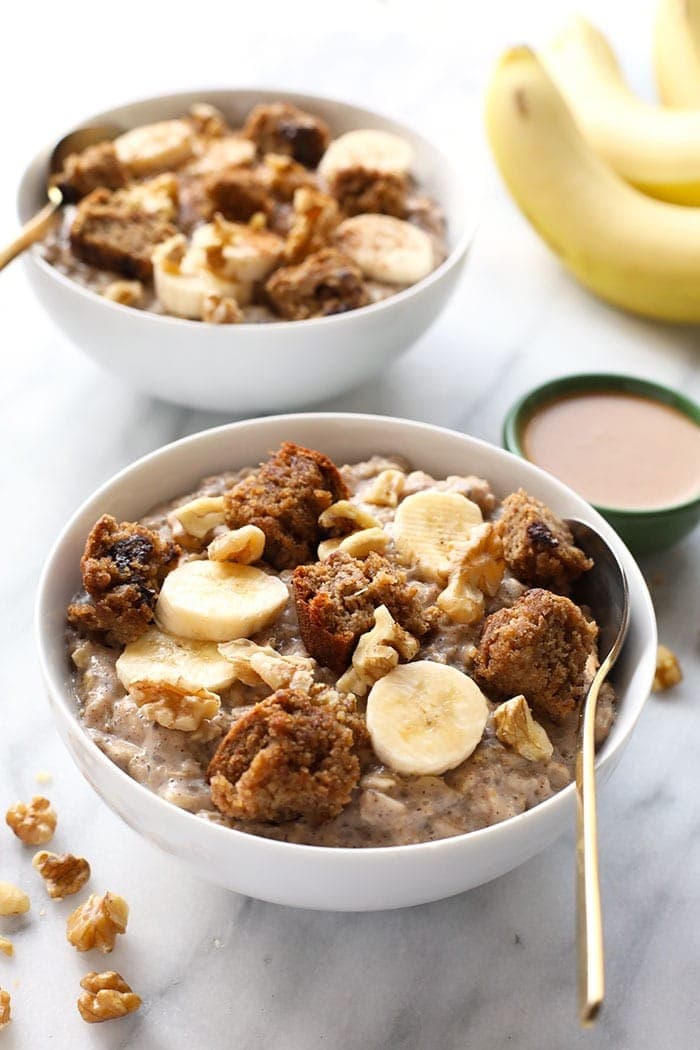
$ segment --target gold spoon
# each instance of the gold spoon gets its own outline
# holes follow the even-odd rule
[[[598,637],[600,664],[582,705],[576,763],[577,819],[577,919],[579,962],[579,1012],[582,1025],[587,1028],[595,1021],[604,1000],[604,953],[598,858],[595,769],[595,721],[599,691],[622,649],[629,622],[629,596],[626,575],[618,559],[602,536],[591,526],[574,519],[567,522],[576,542],[594,561],[594,567],[579,580],[575,589],[576,602],[589,608],[599,628]]]
[[[50,227],[57,213],[67,202],[66,196],[57,185],[51,185],[50,180],[47,184],[48,203],[26,223],[20,232],[9,245],[0,250],[0,270],[28,247],[43,237]],[[49,176],[61,169],[66,158],[71,154],[80,152],[89,146],[114,138],[124,130],[111,124],[84,127],[70,133],[60,139],[51,153],[48,168]]]

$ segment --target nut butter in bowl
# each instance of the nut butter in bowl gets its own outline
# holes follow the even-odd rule
[[[668,547],[691,531],[700,519],[700,407],[675,391],[646,380],[620,375],[593,374],[562,377],[531,390],[513,406],[504,423],[503,440],[505,447],[553,474],[580,493],[611,523],[636,555]]]

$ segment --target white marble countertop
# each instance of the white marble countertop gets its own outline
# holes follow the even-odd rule
[[[608,965],[608,1003],[596,1031],[583,1034],[576,1024],[572,832],[517,871],[458,898],[395,913],[341,916],[284,909],[231,895],[202,883],[120,823],[79,776],[54,732],[38,671],[32,634],[32,608],[37,575],[50,542],[76,504],[115,470],[162,443],[226,419],[153,402],[112,381],[58,336],[30,295],[20,264],[0,276],[3,357],[0,401],[3,495],[0,523],[4,614],[0,666],[0,808],[43,789],[55,803],[61,821],[54,845],[86,854],[93,864],[93,885],[124,894],[131,906],[129,932],[110,957],[77,956],[63,939],[69,905],[46,901],[25,848],[0,827],[0,875],[29,889],[34,905],[26,919],[0,924],[15,940],[15,958],[0,957],[0,982],[13,996],[13,1024],[0,1034],[2,1050],[65,1048],[204,1050],[229,1046],[275,1050],[459,1050],[614,1048],[618,1050],[687,1050],[698,1045],[700,930],[700,819],[696,796],[700,730],[697,598],[700,534],[643,564],[658,611],[661,637],[680,654],[686,680],[670,694],[652,698],[599,808]],[[80,1],[62,5],[58,26],[26,49],[40,19],[35,5],[13,5],[0,75],[6,144],[0,176],[0,234],[8,236],[13,226],[12,196],[24,159],[71,120],[127,97],[201,84],[269,84],[326,92],[365,102],[444,136],[475,119],[482,81],[497,50],[505,43],[541,39],[575,6],[584,7],[614,35],[637,87],[647,92],[653,2],[627,5],[507,0],[465,5],[461,23],[454,21],[458,5],[361,2],[351,8],[317,4],[208,5],[207,22],[176,22],[174,5],[125,2],[112,15]],[[620,315],[595,301],[569,280],[509,202],[491,170],[480,230],[461,286],[439,323],[386,376],[324,407],[396,414],[438,422],[497,442],[504,411],[523,390],[546,377],[581,370],[616,370],[659,379],[699,397],[698,332],[663,327]],[[88,1029],[74,1009],[79,977],[103,963],[124,972],[145,1001],[139,1015]],[[40,790],[34,779],[39,770],[51,771],[53,782]]]

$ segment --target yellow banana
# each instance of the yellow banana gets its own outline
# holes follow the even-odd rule
[[[575,18],[564,31],[541,52],[542,61],[564,95],[584,133],[596,151],[626,180],[648,194],[663,200],[686,204],[700,204],[700,111],[678,110],[644,102],[631,91],[625,81],[615,56],[606,39],[596,28],[581,18]]]
[[[700,109],[700,0],[661,0],[657,14],[654,35],[654,60],[656,84],[660,99],[665,105],[686,109]]]
[[[508,188],[528,219],[566,266],[591,290],[615,305],[654,318],[680,322],[700,322],[700,209],[686,208],[651,199],[622,181],[587,144],[561,95],[536,55],[529,48],[519,47],[506,52],[496,66],[488,91],[486,113],[487,132],[495,158]]]

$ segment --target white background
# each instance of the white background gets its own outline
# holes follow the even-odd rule
[[[133,909],[128,933],[110,959],[77,956],[63,938],[68,905],[45,902],[25,850],[0,827],[0,876],[27,886],[35,901],[29,919],[1,924],[16,942],[16,958],[0,957],[0,983],[14,995],[14,1022],[0,1036],[2,1050],[99,1047],[298,1050],[379,1048],[421,1050],[600,1047],[621,1050],[688,1050],[697,1045],[700,847],[697,784],[700,730],[697,653],[698,538],[645,562],[665,640],[681,653],[687,680],[670,697],[652,699],[600,809],[609,976],[608,1006],[597,1030],[584,1036],[575,1027],[572,835],[509,876],[451,901],[380,916],[336,916],[298,912],[253,902],[207,887],[119,824],[74,770],[51,725],[34,657],[31,612],[37,574],[50,541],[78,502],[117,468],[168,440],[227,419],[152,402],[99,372],[56,334],[29,293],[20,263],[0,275],[2,381],[0,386],[2,651],[0,658],[0,809],[36,790],[35,773],[48,768],[61,824],[56,846],[85,853],[93,864],[95,886],[124,894]],[[3,147],[0,168],[0,236],[13,233],[15,188],[23,167],[39,147],[88,114],[130,98],[200,86],[275,86],[326,93],[383,110],[447,143],[470,138],[479,121],[480,93],[494,57],[508,43],[543,41],[577,5],[566,2],[414,3],[130,3],[99,5],[66,1],[59,5],[16,3],[4,11],[0,71]],[[439,323],[388,374],[327,407],[384,412],[435,421],[497,442],[504,411],[521,392],[545,377],[581,370],[617,370],[667,381],[699,398],[698,333],[627,318],[596,302],[567,277],[513,208],[487,162],[487,189],[479,233],[462,285]],[[611,36],[636,87],[651,97],[650,57],[653,3],[580,2]],[[136,1017],[95,1028],[84,1026],[73,1006],[81,974],[106,962],[126,974],[146,1003]]]

